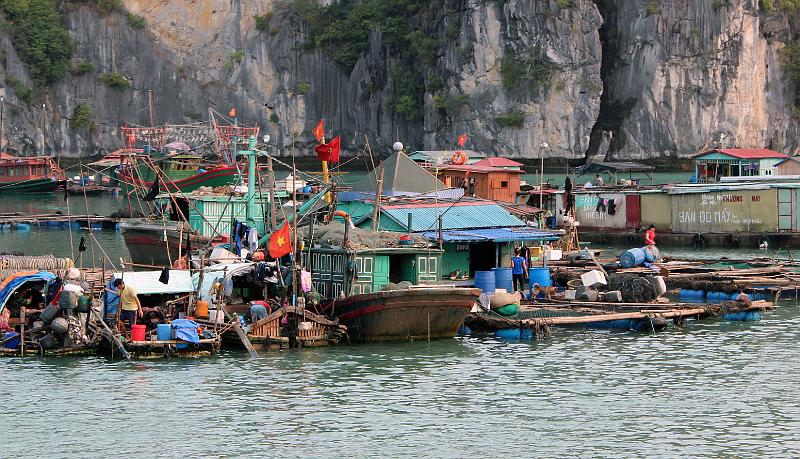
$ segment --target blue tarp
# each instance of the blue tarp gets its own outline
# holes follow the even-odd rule
[[[119,294],[113,293],[117,289],[113,284],[115,280],[113,277],[107,284],[104,289],[106,289],[103,294],[104,308],[104,315],[116,315],[120,300]]]
[[[176,319],[171,322],[172,328],[176,329],[176,339],[198,344],[200,340],[197,330],[198,325],[196,322],[186,319]]]
[[[54,274],[46,271],[40,271],[38,273],[19,277],[13,280],[0,290],[0,312],[4,309],[7,302],[14,292],[27,282],[36,281],[45,281],[49,283],[53,281],[58,277]]]

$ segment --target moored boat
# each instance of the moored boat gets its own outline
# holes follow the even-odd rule
[[[475,288],[465,288],[445,286],[427,286],[419,288],[412,288],[381,291],[357,295],[335,300],[329,310],[331,314],[346,326],[351,340],[360,342],[401,341],[425,339],[452,338],[469,313],[481,291]]]
[[[37,193],[51,192],[64,187],[66,182],[64,173],[51,157],[18,157],[4,153],[0,153],[0,192]]]

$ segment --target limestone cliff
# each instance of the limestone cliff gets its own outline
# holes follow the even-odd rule
[[[207,118],[208,107],[224,112],[235,106],[243,123],[257,123],[284,147],[297,138],[300,154],[310,154],[310,130],[319,118],[325,118],[330,132],[341,135],[352,155],[362,151],[365,134],[377,154],[388,154],[388,146],[397,138],[413,149],[452,148],[459,133],[468,132],[472,149],[521,158],[556,157],[578,159],[598,154],[619,158],[689,155],[709,145],[765,146],[789,152],[796,149],[798,134],[793,112],[794,92],[782,75],[778,51],[791,37],[784,13],[759,11],[758,0],[710,2],[619,0],[440,0],[416,27],[435,43],[425,64],[404,60],[381,26],[370,29],[365,47],[350,66],[337,61],[329,48],[308,45],[314,30],[292,0],[281,2],[246,0],[123,0],[124,10],[104,13],[83,3],[64,3],[60,10],[74,43],[73,62],[88,62],[91,71],[71,74],[27,103],[10,84],[5,89],[5,136],[11,151],[88,156],[122,146],[118,126],[125,122],[148,125],[148,91],[152,91],[156,123],[180,123]],[[391,70],[412,66],[419,75],[418,117],[397,109],[398,78]],[[4,35],[0,44],[5,54],[0,74],[33,87],[29,71],[17,55],[10,35]],[[75,129],[69,119],[78,103],[92,107],[94,127]],[[97,81],[102,74],[121,74],[131,87],[114,87]],[[145,17],[147,27],[135,28],[125,13]]]

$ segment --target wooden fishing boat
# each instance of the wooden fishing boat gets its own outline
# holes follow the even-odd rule
[[[128,220],[119,224],[126,245],[130,254],[132,263],[154,266],[171,266],[174,261],[179,259],[181,255],[185,254],[187,233],[193,247],[202,247],[209,243],[211,238],[189,233],[188,225],[182,222],[172,221]]]
[[[74,196],[93,195],[99,195],[107,193],[111,193],[116,190],[117,191],[121,190],[117,187],[114,187],[98,185],[87,185],[83,186],[79,185],[68,185],[66,188],[67,193]]]
[[[0,192],[35,193],[52,192],[65,186],[66,181],[64,173],[51,157],[18,157],[4,153],[0,153]]]
[[[117,173],[122,189],[127,193],[133,190],[146,190],[151,188],[160,172],[161,176],[161,184],[167,191],[188,193],[202,187],[216,187],[230,185],[237,181],[239,172],[235,165],[221,164],[202,164],[202,158],[198,155],[188,153],[161,157],[141,155],[137,156],[130,156]]]
[[[354,342],[403,341],[425,339],[452,338],[470,311],[481,292],[480,289],[443,286],[425,286],[405,289],[387,290],[357,295],[335,300],[328,309],[329,313],[347,327],[349,337]]]

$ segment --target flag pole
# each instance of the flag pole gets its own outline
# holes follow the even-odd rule
[[[328,165],[328,161],[322,161],[322,167],[323,181],[327,184],[330,180],[330,175]],[[326,193],[325,197],[326,203],[331,204],[331,193]],[[322,143],[325,144],[325,139],[324,134],[322,138]]]

